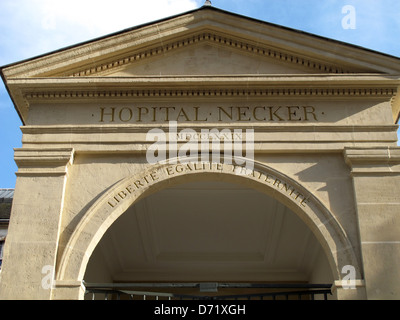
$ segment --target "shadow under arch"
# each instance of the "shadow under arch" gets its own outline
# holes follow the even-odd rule
[[[345,231],[333,215],[324,205],[321,201],[298,182],[284,174],[260,162],[253,162],[255,167],[250,170],[240,166],[219,163],[205,162],[189,162],[172,164],[168,163],[154,165],[145,171],[122,180],[108,189],[89,209],[79,223],[70,238],[62,254],[56,273],[56,280],[61,282],[66,281],[82,281],[90,256],[101,239],[110,226],[132,205],[141,199],[166,188],[188,182],[210,180],[227,182],[239,184],[257,190],[274,198],[286,206],[299,216],[312,231],[321,245],[329,262],[334,280],[342,280],[342,268],[347,265],[353,266],[357,274],[357,279],[361,279],[361,271],[352,245]]]

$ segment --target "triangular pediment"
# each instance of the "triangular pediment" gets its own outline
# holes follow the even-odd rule
[[[7,78],[63,77],[152,75],[199,74],[240,74],[361,73],[400,74],[400,59],[347,44],[245,17],[207,6],[199,9],[176,16],[123,31],[12,65],[2,69]]]
[[[132,88],[164,93],[164,89],[185,88],[191,92],[198,89],[219,88],[225,90],[248,88],[252,86],[254,90],[285,90],[289,88],[299,90],[314,88],[321,90],[336,88],[343,90],[351,86],[388,92],[397,89],[400,72],[400,59],[395,57],[344,43],[242,16],[208,6],[144,25],[139,26],[30,59],[2,67],[1,73],[22,120],[27,117],[31,97],[55,97],[72,96],[76,97],[96,94],[107,96],[144,94],[140,92],[131,92]]]

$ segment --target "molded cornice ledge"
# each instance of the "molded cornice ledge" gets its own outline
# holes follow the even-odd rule
[[[263,74],[259,75],[243,74],[222,75],[176,76],[141,76],[119,77],[83,77],[75,78],[71,77],[37,78],[8,78],[7,83],[12,89],[43,89],[44,85],[46,90],[62,87],[68,89],[72,88],[76,89],[84,86],[88,88],[100,86],[101,88],[114,87],[118,84],[118,88],[125,86],[132,89],[132,85],[142,88],[143,87],[174,88],[178,85],[182,85],[185,87],[196,87],[199,85],[208,87],[215,84],[225,85],[225,87],[239,86],[245,83],[254,86],[260,85],[261,86],[278,84],[283,85],[291,84],[295,86],[308,84],[311,82],[316,85],[335,85],[335,87],[347,87],[350,85],[357,87],[361,85],[366,86],[380,85],[381,86],[389,86],[396,90],[400,88],[400,75],[363,74],[359,73],[355,74],[305,74],[301,75],[295,74]]]
[[[73,163],[74,155],[74,149],[70,148],[54,149],[30,149],[23,148],[19,149],[15,149],[14,159],[17,164],[19,169],[16,175],[19,176],[58,176],[66,174],[69,166]]]
[[[352,175],[366,175],[371,174],[400,175],[400,148],[394,147],[382,147],[380,148],[345,148],[344,152],[345,162],[351,167],[352,171],[351,170]]]

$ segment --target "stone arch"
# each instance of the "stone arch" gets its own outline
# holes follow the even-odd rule
[[[199,162],[188,162],[182,163],[168,164],[159,164],[152,166],[144,172],[135,175],[122,180],[105,192],[91,207],[86,213],[71,236],[61,258],[60,263],[57,269],[56,280],[60,282],[82,281],[90,256],[106,231],[128,208],[139,200],[162,189],[187,182],[207,180],[215,180],[234,183],[239,183],[268,195],[281,202],[299,216],[313,232],[320,243],[329,261],[333,276],[337,281],[342,278],[341,270],[346,265],[351,265],[355,267],[357,274],[357,279],[361,279],[361,274],[356,256],[351,243],[345,231],[334,216],[324,205],[321,201],[298,182],[284,174],[262,163],[254,162],[254,168],[250,170],[244,167],[219,163]]]

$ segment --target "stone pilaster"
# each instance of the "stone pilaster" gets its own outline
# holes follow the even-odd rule
[[[390,147],[386,148],[350,148],[345,150],[345,158],[351,169],[351,173],[353,178],[362,254],[363,266],[367,296],[368,299],[400,299],[400,203],[399,199],[400,181],[400,148]]]
[[[23,149],[15,149],[15,160],[19,168],[17,175],[16,190],[14,196],[8,239],[5,246],[4,261],[2,269],[2,281],[0,285],[0,299],[35,299],[46,300],[50,299],[52,290],[54,286],[54,273],[62,213],[68,167],[73,161],[73,149]]]

